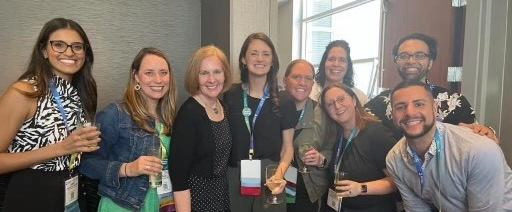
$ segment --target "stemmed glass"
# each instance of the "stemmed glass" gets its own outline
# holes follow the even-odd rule
[[[301,143],[299,146],[299,155],[301,159],[305,156],[306,152],[308,152],[312,147],[313,146],[309,143],[305,142],[306,143]],[[302,161],[304,165],[302,169],[301,167],[298,171],[298,172],[303,173],[310,173],[311,171],[308,167],[304,162],[302,159]]]
[[[272,204],[278,204],[282,203],[283,200],[277,197],[279,196],[272,194],[272,191],[276,188],[282,183],[283,179],[275,179],[274,176],[276,173],[278,166],[279,165],[273,164],[271,165],[267,165],[266,168],[266,185],[270,190],[270,196],[267,198],[266,199],[267,203]]]

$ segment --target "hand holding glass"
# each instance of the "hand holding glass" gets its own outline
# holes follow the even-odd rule
[[[347,173],[343,171],[340,170],[340,171],[335,172],[334,185],[335,187],[340,184],[339,183],[338,181],[345,180],[347,176]],[[340,196],[343,191],[339,192],[341,191],[336,190],[338,197],[341,198],[341,196]]]
[[[280,185],[283,181],[283,179],[275,179],[274,176],[276,173],[278,167],[279,166],[274,164],[272,165],[267,165],[266,168],[266,185],[270,191],[270,196],[266,198],[267,203],[272,204],[278,204],[282,203],[283,200],[277,197],[279,196],[272,194],[272,191],[280,186]]]
[[[160,159],[162,153],[161,148],[161,144],[160,139],[158,135],[154,135],[146,150],[147,156],[151,156],[156,157]],[[160,172],[155,176],[156,175],[151,175],[149,176],[149,180],[150,186],[154,188],[158,187],[162,185],[162,173]]]
[[[311,144],[309,143],[303,143],[299,145],[299,156],[301,159],[303,158],[308,151],[313,148]],[[311,172],[308,167],[303,160],[302,161],[304,165],[303,168],[299,169],[299,172],[302,173],[309,173]]]
[[[101,124],[99,123],[92,122],[86,121],[82,122],[79,122],[76,129],[79,129],[89,127],[95,127],[97,128],[96,131],[100,131]],[[93,140],[98,138],[98,136],[91,136],[89,137],[82,137],[85,139],[89,140]],[[90,147],[95,147],[99,144],[97,142],[96,145],[90,145]]]

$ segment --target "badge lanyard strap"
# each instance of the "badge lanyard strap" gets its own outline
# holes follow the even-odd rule
[[[70,131],[67,119],[67,116],[64,110],[63,105],[61,100],[60,95],[57,90],[54,84],[55,83],[53,79],[52,79],[50,83],[50,89],[53,94],[54,99],[56,102],[59,110],[63,119],[65,126],[67,135],[69,136],[71,134]],[[74,168],[74,164],[77,157],[78,157],[78,153],[73,153],[71,156],[69,167],[70,171],[71,170]]]
[[[347,148],[350,144],[355,136],[356,132],[357,134],[358,129],[356,126],[351,132],[348,139],[342,152],[341,151],[341,147],[343,142],[342,143],[343,136],[341,136],[339,144],[337,150],[335,160],[337,162],[335,166],[335,173],[338,173],[341,163],[343,155]],[[340,156],[340,151],[341,153],[341,155]]]
[[[417,171],[419,180],[420,181],[421,191],[422,196],[423,194],[423,190],[425,182],[423,169],[422,168],[422,164],[417,153],[411,148],[410,148],[413,158],[414,163]],[[434,139],[434,141],[436,145],[436,160],[438,167],[438,172],[440,172],[440,168],[441,146],[441,137],[439,132],[436,128]]]
[[[257,118],[266,99],[269,95],[269,90],[268,86],[265,86],[264,92],[262,98],[261,98],[254,116],[252,120],[252,128],[249,124],[249,119],[250,113],[246,113],[247,109],[251,110],[248,106],[248,99],[247,88],[245,84],[243,86],[243,93],[244,107],[242,112],[243,112],[244,117],[247,128],[250,134],[250,142],[249,155],[249,159],[252,160],[252,156],[254,155],[254,137],[253,133],[255,124]]]
[[[162,161],[167,155],[167,150],[164,144],[163,145],[163,140],[162,136],[164,136],[163,133],[163,125],[162,123],[158,123],[157,125],[156,123],[156,130],[158,131],[159,135],[160,144],[162,153],[161,156]]]

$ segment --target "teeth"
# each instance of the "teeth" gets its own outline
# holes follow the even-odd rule
[[[160,91],[163,90],[163,86],[152,86],[150,87],[153,91],[154,90]]]
[[[340,111],[335,114],[338,115],[345,113],[344,112],[346,111],[342,110],[344,111]]]
[[[60,62],[67,64],[74,64],[75,62],[75,60],[67,59],[60,59]]]
[[[415,119],[413,120],[407,120],[406,123],[408,125],[415,125],[420,123],[422,121],[420,120]]]

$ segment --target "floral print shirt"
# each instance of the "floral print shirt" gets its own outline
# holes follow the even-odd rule
[[[461,122],[466,123],[475,123],[475,116],[474,111],[470,104],[464,96],[460,94],[441,87],[430,84],[434,97],[438,104],[438,113],[436,119],[442,122],[457,125]],[[365,109],[375,115],[382,120],[383,124],[393,130],[395,138],[399,139],[404,135],[394,125],[392,121],[390,96],[391,90],[387,90],[382,92],[377,96],[372,99],[365,105]]]

